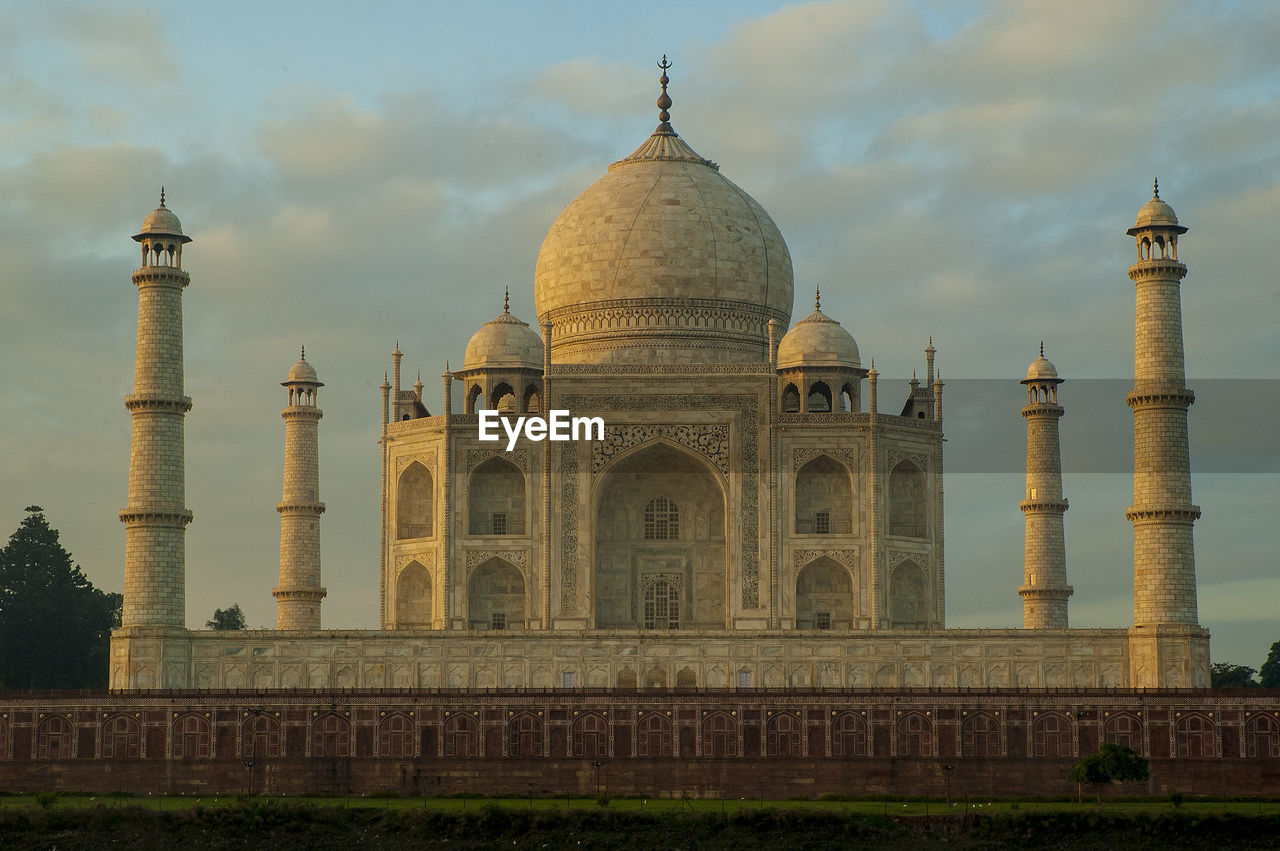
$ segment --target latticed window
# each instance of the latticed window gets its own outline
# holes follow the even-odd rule
[[[608,726],[604,718],[595,714],[588,713],[579,717],[573,722],[572,731],[572,755],[576,757],[595,757],[608,755]]]
[[[1056,714],[1044,714],[1035,719],[1032,726],[1032,735],[1033,755],[1037,757],[1064,757],[1071,756],[1071,727],[1067,718]]]
[[[490,618],[490,628],[493,630],[505,630],[507,627],[507,617],[505,612],[492,612]]]
[[[832,628],[832,618],[830,612],[817,612],[815,615],[815,624],[817,629],[824,630],[828,630]]]
[[[507,534],[507,515],[504,513],[495,513],[492,515],[491,534],[498,535],[503,535]]]
[[[644,595],[644,625],[646,629],[679,628],[679,592],[672,584],[665,581],[657,581],[647,588]]]
[[[1176,756],[1183,758],[1207,758],[1216,756],[1216,731],[1213,722],[1201,715],[1190,715],[1179,720],[1175,728]]]
[[[180,759],[209,758],[211,754],[211,725],[207,719],[198,715],[187,714],[178,719],[173,726],[173,757]]]
[[[832,724],[832,751],[834,756],[849,757],[868,755],[868,745],[867,724],[864,718],[850,713],[843,713]]]
[[[998,721],[984,712],[967,717],[962,724],[962,753],[966,756],[1000,756],[1000,739]]]
[[[644,539],[649,540],[673,540],[679,538],[679,515],[678,508],[674,502],[665,497],[658,497],[649,501],[644,510]]]
[[[831,533],[831,513],[823,511],[815,513],[815,533],[818,534],[826,535]]]
[[[1246,755],[1251,758],[1262,757],[1280,757],[1280,722],[1259,713],[1248,720],[1245,726],[1245,735]]]

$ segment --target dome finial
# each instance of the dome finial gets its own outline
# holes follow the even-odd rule
[[[820,310],[820,286],[815,286],[815,311]]]
[[[1040,357],[1044,358],[1044,345],[1043,341],[1044,340],[1040,341]]]
[[[301,348],[300,360],[305,361],[305,346],[304,344]]]
[[[165,188],[162,184],[160,202],[159,206],[162,208],[165,207]]]
[[[509,313],[509,286],[504,288],[504,302],[503,313]]]
[[[673,132],[669,123],[670,117],[669,109],[672,105],[672,101],[667,91],[667,87],[670,81],[666,72],[672,65],[665,54],[657,64],[663,72],[659,80],[662,88],[661,94],[656,103],[660,110],[659,115],[660,123],[658,131]]]
[[[1158,177],[1153,180],[1153,199],[1159,199],[1158,184]]]

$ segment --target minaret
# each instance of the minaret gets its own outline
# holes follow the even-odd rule
[[[185,528],[194,515],[185,507],[184,420],[193,403],[184,395],[182,293],[191,278],[181,267],[182,248],[192,239],[184,235],[178,218],[166,207],[162,188],[160,205],[145,218],[139,233],[132,238],[141,245],[142,266],[131,275],[139,294],[138,330],[133,394],[126,396],[126,406],[133,418],[127,507],[119,515],[126,528],[123,627],[185,627]]]
[[[318,424],[323,414],[316,404],[318,388],[324,386],[313,367],[306,362],[304,348],[301,359],[290,369],[287,380],[281,383],[288,390],[288,405],[282,411],[285,427],[284,481],[282,500],[276,505],[281,517],[279,584],[272,592],[277,601],[277,630],[320,630],[320,607],[327,590],[320,585],[321,571],[319,520],[326,507],[318,498]]]
[[[1139,211],[1135,225],[1126,232],[1136,240],[1138,260],[1128,271],[1136,289],[1135,354],[1134,390],[1125,398],[1134,415],[1134,504],[1125,512],[1134,529],[1134,625],[1139,628],[1161,624],[1198,624],[1192,526],[1201,510],[1191,503],[1187,411],[1195,396],[1185,385],[1180,293],[1180,283],[1188,271],[1177,256],[1178,237],[1188,229],[1180,225],[1172,208],[1158,197],[1158,182],[1151,200]],[[1161,685],[1166,684],[1161,666]]]
[[[1042,342],[1039,356],[1029,367],[1021,383],[1028,388],[1028,404],[1020,410],[1027,423],[1026,484],[1025,498],[1019,506],[1025,516],[1024,583],[1019,589],[1024,608],[1024,629],[1066,629],[1068,625],[1067,600],[1074,590],[1066,582],[1066,565],[1063,515],[1069,506],[1062,493],[1059,421],[1064,412],[1057,399],[1057,386],[1063,382],[1052,363],[1045,358]]]

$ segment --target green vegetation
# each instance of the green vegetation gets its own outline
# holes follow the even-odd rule
[[[1259,687],[1259,682],[1254,678],[1257,671],[1251,667],[1226,663],[1214,663],[1211,667],[1211,688],[1242,688]]]
[[[1260,670],[1260,685],[1265,688],[1280,688],[1280,641],[1276,641],[1271,645],[1268,656]]]
[[[206,622],[207,628],[214,630],[246,630],[246,620],[238,602],[225,609],[215,609],[212,618]]]
[[[1072,767],[1068,775],[1068,782],[1092,785],[1097,791],[1099,804],[1101,804],[1101,789],[1102,785],[1149,779],[1149,761],[1137,755],[1131,748],[1114,744],[1103,744],[1098,752],[1087,757]]]
[[[270,847],[275,851],[322,847],[405,848],[437,843],[453,848],[528,847],[775,849],[858,847],[929,849],[942,848],[1174,848],[1270,848],[1280,827],[1280,804],[1211,804],[1216,810],[1198,810],[1192,800],[1175,813],[1170,803],[1144,810],[1082,808],[1068,802],[1021,802],[1018,809],[887,801],[770,802],[766,808],[755,801],[613,799],[603,808],[592,798],[575,798],[567,809],[563,799],[410,799],[396,798],[310,799],[281,802],[239,798],[86,799],[71,807],[72,798],[62,795],[54,805],[43,809],[30,798],[0,798],[0,846],[24,848],[171,847],[194,848]]]
[[[45,689],[104,688],[108,683],[109,632],[120,624],[122,595],[96,590],[60,543],[58,531],[50,527],[40,506],[28,506],[27,515],[0,553],[0,678],[0,688]]]

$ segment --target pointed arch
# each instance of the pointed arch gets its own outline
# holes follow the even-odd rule
[[[617,688],[622,689],[638,689],[638,677],[635,671],[629,667],[625,667],[619,671],[617,678]]]
[[[1056,758],[1072,756],[1072,733],[1071,722],[1065,715],[1055,712],[1045,712],[1033,719],[1031,731],[1033,756],[1038,757]]]
[[[401,570],[396,581],[396,629],[424,629],[431,628],[433,620],[433,586],[430,574],[419,561],[413,560]]]
[[[681,668],[677,673],[676,678],[676,689],[693,689],[697,687],[697,678],[695,672],[690,668],[686,666]]]
[[[111,716],[102,723],[102,758],[107,759],[134,759],[142,757],[142,730],[140,722],[135,718],[124,714]]]
[[[415,757],[414,749],[417,738],[416,724],[413,718],[402,712],[391,712],[380,720],[378,729],[379,735],[379,755],[399,759],[406,759]]]
[[[934,730],[932,720],[925,714],[918,712],[907,712],[897,721],[898,745],[898,756],[934,756]]]
[[[781,393],[781,409],[783,413],[799,413],[801,408],[799,391],[794,383],[788,383]]]
[[[766,756],[795,757],[802,755],[802,739],[803,725],[796,715],[786,712],[779,712],[767,720],[765,727]]]
[[[351,757],[351,725],[349,720],[333,712],[329,712],[314,718],[311,724],[311,757]]]
[[[992,757],[1001,755],[999,721],[988,712],[974,712],[966,716],[961,722],[961,755],[968,756]]]
[[[1245,755],[1250,758],[1280,758],[1280,722],[1275,718],[1260,713],[1254,715],[1246,721],[1244,730],[1245,746]]]
[[[473,384],[468,388],[465,400],[465,412],[468,414],[477,414],[477,402],[481,399],[483,391],[479,384]]]
[[[580,758],[593,758],[608,755],[608,723],[601,714],[594,712],[585,712],[573,720],[571,727],[571,755]]]
[[[523,396],[522,412],[528,414],[540,414],[542,410],[541,394],[537,384],[531,383],[526,386]]]
[[[637,724],[637,756],[653,758],[658,757],[673,757],[672,723],[666,716],[656,712],[650,712],[642,717]]]
[[[821,454],[807,462],[797,471],[795,479],[795,534],[852,534],[853,494],[850,470],[827,454]]]
[[[894,466],[889,476],[889,535],[923,539],[928,537],[928,518],[927,487],[924,475],[916,465],[907,459]]]
[[[396,492],[397,540],[430,537],[433,533],[434,499],[433,479],[429,469],[419,461],[413,461],[405,469],[398,479]]]
[[[479,753],[479,724],[472,716],[462,713],[454,713],[445,720],[443,734],[443,755],[447,757],[477,757]]]
[[[809,386],[806,398],[806,411],[814,413],[824,413],[833,411],[833,400],[831,388],[825,381],[815,381]]]
[[[853,629],[855,614],[854,605],[855,601],[853,580],[847,567],[828,557],[824,556],[800,568],[796,580],[796,629]]]
[[[516,412],[517,406],[515,391],[509,382],[503,381],[493,387],[489,397],[490,409],[506,412]]]
[[[260,713],[250,715],[244,722],[241,743],[241,756],[254,759],[279,757],[283,755],[281,725],[279,720],[272,716]]]
[[[738,742],[738,725],[736,719],[725,712],[717,711],[707,716],[702,723],[703,755],[715,758],[736,757],[739,751]]]
[[[534,757],[543,755],[544,748],[543,723],[538,717],[530,712],[522,712],[510,718],[507,724],[507,755],[511,757]]]
[[[37,728],[37,757],[42,760],[53,760],[68,759],[74,757],[74,730],[69,720],[61,715],[50,714],[41,721]]]
[[[1143,756],[1142,727],[1141,721],[1136,715],[1129,713],[1118,713],[1107,718],[1103,725],[1103,742],[1110,744],[1115,744],[1130,748],[1138,754]]]
[[[666,670],[659,666],[655,666],[646,673],[644,684],[645,688],[662,688],[664,689],[668,687],[668,679]]]
[[[500,629],[522,630],[526,628],[529,607],[524,576],[518,567],[503,559],[494,557],[476,567],[468,579],[468,614],[469,628],[481,630]]]
[[[1174,729],[1175,755],[1180,758],[1212,758],[1217,756],[1217,729],[1212,719],[1201,713],[1189,713],[1176,720]]]
[[[468,504],[470,535],[524,535],[526,518],[526,485],[524,473],[515,464],[500,456],[493,456],[476,467],[471,473],[468,484]]]
[[[852,712],[842,712],[832,721],[832,755],[839,757],[860,757],[869,755],[869,738],[866,718]]]
[[[172,750],[174,759],[183,759],[210,758],[212,754],[212,726],[209,719],[197,713],[187,713],[174,720],[172,727]]]
[[[595,625],[600,628],[699,629],[723,629],[727,622],[728,549],[726,545],[726,483],[720,473],[704,457],[666,439],[658,437],[617,456],[602,471],[593,488],[594,518],[593,600]]]

